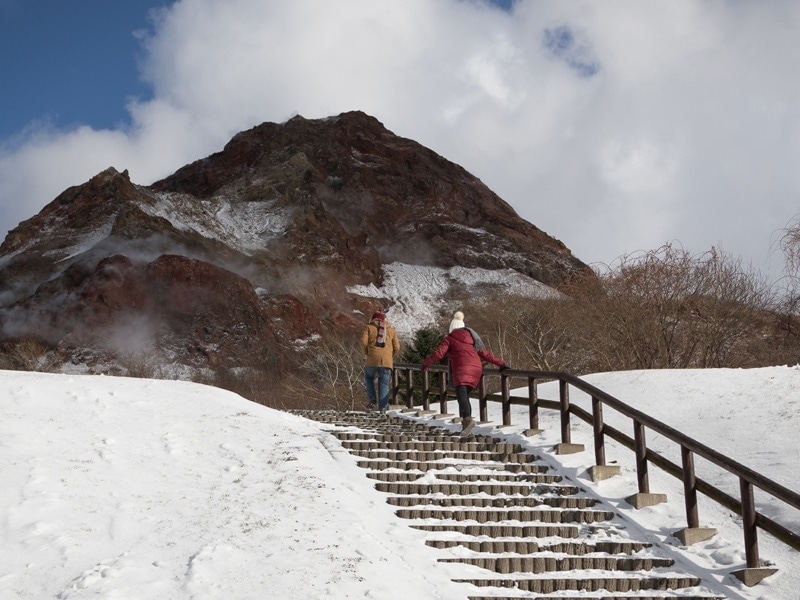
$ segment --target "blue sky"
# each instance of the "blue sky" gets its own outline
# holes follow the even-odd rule
[[[4,92],[0,97],[0,137],[6,137],[19,132],[31,122],[44,119],[61,128],[87,123],[100,128],[109,128],[130,119],[125,110],[127,99],[132,96],[148,98],[149,90],[139,77],[137,62],[143,53],[135,33],[149,28],[148,10],[169,4],[152,0],[81,0],[72,2],[63,0],[0,0],[0,71],[3,75]]]
[[[78,185],[109,166],[129,171],[134,182],[146,185],[222,148],[235,133],[266,121],[282,122],[296,114],[318,119],[352,109],[369,112],[396,134],[416,140],[475,174],[526,219],[563,242],[585,263],[612,263],[620,256],[677,242],[696,254],[716,247],[773,274],[780,265],[773,248],[782,228],[800,212],[800,2],[790,0],[735,1],[527,0],[488,2],[481,0],[294,0],[287,2],[256,0],[0,0],[0,183],[0,237],[72,185]]]
[[[170,7],[175,0],[0,0],[0,69],[7,92],[0,95],[0,138],[12,136],[33,122],[44,120],[56,128],[67,128],[87,123],[97,128],[111,128],[126,124],[130,119],[125,107],[130,98],[148,99],[151,95],[150,87],[140,78],[139,63],[144,53],[141,46],[142,35],[152,30],[150,11]],[[509,10],[514,0],[492,0],[492,4],[503,10]]]

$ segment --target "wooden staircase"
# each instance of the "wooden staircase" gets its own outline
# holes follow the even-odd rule
[[[430,533],[425,544],[448,553],[440,562],[465,564],[465,577],[453,580],[474,586],[468,600],[506,600],[524,598],[563,600],[569,598],[651,600],[675,598],[686,600],[706,600],[724,598],[709,592],[698,577],[673,570],[674,560],[658,556],[658,549],[629,538],[613,512],[596,500],[583,494],[580,487],[551,472],[520,446],[489,436],[473,434],[463,438],[456,432],[396,416],[370,412],[298,411],[299,415],[338,427],[330,431],[366,471],[379,491],[387,494],[387,503],[397,507],[396,515],[409,521],[410,526]]]

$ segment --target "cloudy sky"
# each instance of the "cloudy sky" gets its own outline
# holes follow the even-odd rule
[[[147,184],[219,149],[237,132],[265,121],[282,122],[296,114],[316,119],[357,108],[374,116],[395,133],[418,141],[473,173],[514,207],[520,215],[563,242],[585,263],[612,263],[618,256],[674,242],[697,254],[716,246],[768,274],[780,267],[775,238],[800,211],[800,6],[795,0],[610,0],[600,1],[522,0],[494,3],[475,0],[273,0],[80,0],[0,0],[0,236],[37,212],[68,186],[80,184],[105,168],[128,169],[135,183]]]

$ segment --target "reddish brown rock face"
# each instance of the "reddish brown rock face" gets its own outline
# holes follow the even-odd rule
[[[239,186],[243,178],[258,179],[257,188],[264,198],[278,197],[281,204],[291,198],[305,210],[288,233],[286,245],[295,249],[314,250],[308,237],[312,233],[326,241],[326,250],[350,258],[351,267],[374,271],[374,263],[352,260],[359,249],[374,249],[382,263],[395,261],[451,267],[512,268],[554,287],[585,267],[563,244],[519,217],[513,209],[480,181],[460,167],[413,141],[392,134],[378,120],[356,111],[328,119],[310,121],[297,116],[283,125],[266,123],[236,135],[221,152],[178,170],[174,175],[153,184],[155,191],[188,192],[200,198],[211,197],[222,189]]]
[[[360,326],[354,315],[372,311],[369,302],[346,293],[348,285],[381,283],[382,265],[394,261],[443,267],[458,266],[516,270],[553,287],[588,269],[561,243],[519,217],[511,207],[468,172],[415,142],[395,135],[374,118],[357,111],[322,120],[293,119],[283,124],[265,123],[236,135],[220,152],[179,169],[176,173],[147,187],[133,184],[126,173],[110,168],[80,186],[67,189],[38,214],[11,231],[0,248],[0,340],[31,335],[52,344],[124,346],[125,338],[143,339],[185,364],[218,366],[250,358],[256,364],[266,346],[292,352],[295,339],[312,339],[329,327],[347,330]]]

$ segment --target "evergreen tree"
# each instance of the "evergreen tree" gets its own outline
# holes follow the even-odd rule
[[[411,344],[407,345],[401,356],[401,361],[406,363],[419,364],[439,346],[444,337],[440,332],[434,329],[427,328],[423,328],[416,331]],[[416,404],[421,402],[421,398],[422,378],[421,373],[413,373],[413,384],[415,389],[413,403]]]
[[[439,331],[428,328],[423,328],[415,331],[413,340],[402,353],[402,362],[415,364],[420,363],[438,347],[444,337]]]

